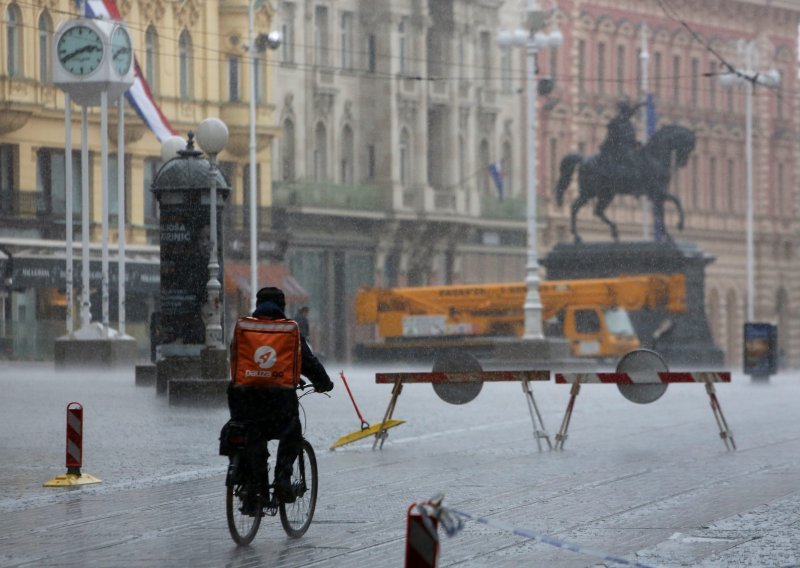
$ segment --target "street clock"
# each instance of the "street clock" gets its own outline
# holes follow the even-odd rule
[[[102,91],[106,91],[110,101],[115,100],[131,86],[134,80],[133,59],[133,49],[130,35],[123,23],[104,19],[80,18],[63,22],[56,31],[55,42],[53,75],[55,84],[70,95],[75,102],[82,105],[93,106],[99,105]]]

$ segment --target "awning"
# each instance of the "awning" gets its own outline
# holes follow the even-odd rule
[[[257,287],[273,286],[283,289],[288,304],[303,304],[308,302],[308,294],[302,286],[289,272],[288,268],[283,265],[275,265],[259,264],[257,274]],[[224,268],[225,292],[232,294],[239,292],[248,297],[252,295],[250,284],[251,278],[250,264],[229,262],[224,262]]]
[[[66,245],[64,241],[15,238],[0,238],[0,274],[13,289],[21,290],[35,288],[66,288]],[[159,247],[151,245],[128,245],[125,256],[126,286],[128,293],[158,294],[160,279],[160,264]],[[100,288],[102,280],[101,246],[93,242],[90,246],[90,286]],[[82,282],[82,248],[79,242],[73,245],[73,285],[79,288]],[[117,245],[112,245],[109,249],[109,287],[115,290],[118,284]]]

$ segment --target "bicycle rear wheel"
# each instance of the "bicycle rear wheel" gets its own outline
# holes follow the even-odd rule
[[[238,483],[227,486],[226,491],[226,508],[228,528],[233,539],[240,546],[248,545],[254,538],[259,528],[262,516],[260,498],[248,494],[255,489],[255,485],[248,483]],[[254,510],[248,511],[253,514],[247,514],[243,512],[246,502],[250,498],[257,499]]]
[[[314,451],[310,443],[304,439],[301,453],[295,461],[293,467],[291,482],[296,495],[296,500],[292,503],[280,503],[279,508],[279,513],[282,526],[289,537],[298,538],[304,535],[312,520],[315,509],[317,497],[317,464]]]

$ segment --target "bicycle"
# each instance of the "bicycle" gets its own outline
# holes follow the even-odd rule
[[[296,538],[303,536],[310,526],[316,506],[318,483],[316,457],[312,446],[306,439],[302,439],[302,448],[292,467],[291,482],[296,498],[294,502],[286,503],[279,500],[274,493],[274,482],[270,483],[270,465],[268,460],[266,476],[267,496],[259,493],[259,480],[253,479],[245,451],[251,436],[260,437],[254,423],[230,421],[227,425],[226,440],[230,459],[226,479],[226,514],[229,531],[236,545],[245,546],[252,542],[260,526],[262,517],[279,515],[282,527],[289,537]],[[297,388],[302,391],[313,386],[302,382]],[[301,394],[299,398],[316,391],[310,390]],[[267,459],[271,456],[267,446]],[[271,439],[262,442],[268,444]]]

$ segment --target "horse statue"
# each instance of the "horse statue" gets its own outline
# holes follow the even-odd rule
[[[578,168],[579,195],[571,205],[571,230],[576,244],[582,241],[576,230],[576,219],[578,211],[592,199],[596,199],[594,214],[608,225],[615,242],[619,240],[617,226],[605,216],[605,211],[617,194],[650,197],[657,216],[656,223],[663,227],[664,203],[668,201],[675,205],[679,214],[678,229],[683,230],[684,214],[680,201],[677,196],[668,193],[669,184],[673,171],[673,156],[677,167],[684,167],[695,146],[696,138],[693,130],[677,125],[667,125],[655,132],[646,144],[635,150],[632,161],[635,165],[630,169],[620,167],[605,158],[604,154],[597,154],[587,157],[579,153],[569,153],[560,162],[560,177],[555,188],[556,201],[559,206],[563,204],[564,195],[574,171]],[[664,237],[671,242],[671,237],[664,231]]]

